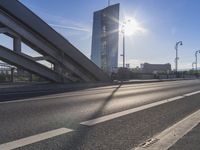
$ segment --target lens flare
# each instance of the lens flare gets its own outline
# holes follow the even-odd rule
[[[136,19],[130,18],[132,19],[129,19],[122,24],[122,29],[121,29],[125,34],[125,35],[129,36],[134,35],[141,33],[145,33],[146,31],[146,29],[142,27],[142,26]]]

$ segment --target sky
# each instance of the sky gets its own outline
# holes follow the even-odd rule
[[[111,0],[111,4],[120,3],[120,21],[126,20],[128,18],[132,18],[142,30],[126,36],[126,63],[130,63],[130,67],[140,66],[140,64],[145,62],[152,63],[171,63],[174,69],[174,65],[175,51],[174,46],[177,41],[183,41],[183,46],[179,46],[179,69],[189,69],[192,67],[192,63],[195,59],[194,52],[200,49],[200,20],[198,16],[200,12],[200,0]],[[25,5],[66,38],[84,54],[89,58],[91,54],[91,45],[93,16],[93,12],[101,9],[107,6],[108,0],[57,0],[59,1],[51,0],[19,0]],[[122,52],[122,36],[120,33],[119,54],[119,66],[122,66],[122,59],[120,55]]]

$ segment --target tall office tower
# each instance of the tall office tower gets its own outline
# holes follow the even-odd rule
[[[118,51],[119,31],[119,4],[114,4],[116,5],[109,6],[101,10],[94,12],[93,21],[92,45],[91,58],[92,61],[106,72],[110,74],[114,69],[118,67]]]

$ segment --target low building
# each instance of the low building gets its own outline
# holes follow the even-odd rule
[[[143,63],[145,64],[141,64],[141,72],[144,73],[166,73],[171,71],[171,64],[167,63],[168,64],[155,64]]]

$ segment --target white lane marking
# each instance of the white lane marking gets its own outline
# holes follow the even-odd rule
[[[96,124],[98,124],[104,122],[120,117],[133,113],[143,110],[153,107],[163,104],[174,101],[185,97],[183,96],[178,96],[173,98],[172,98],[156,102],[141,106],[131,109],[123,111],[108,115],[104,116],[94,119],[86,121],[80,123],[81,125],[92,126]]]
[[[39,134],[24,138],[14,141],[3,144],[0,145],[0,150],[10,150],[18,148],[24,146],[38,142],[44,140],[57,136],[70,132],[74,131],[71,129],[65,128],[61,128],[59,129],[58,129],[46,132]]]
[[[196,91],[196,92],[189,93],[187,94],[182,95],[184,96],[190,96],[200,93],[200,91]]]
[[[165,130],[156,136],[151,139],[157,139],[157,141],[149,146],[145,147],[139,147],[131,149],[133,150],[166,150],[170,148],[172,146],[180,139],[190,131],[196,126],[200,123],[200,110],[199,110],[194,113],[188,116],[182,120],[170,127]]]

